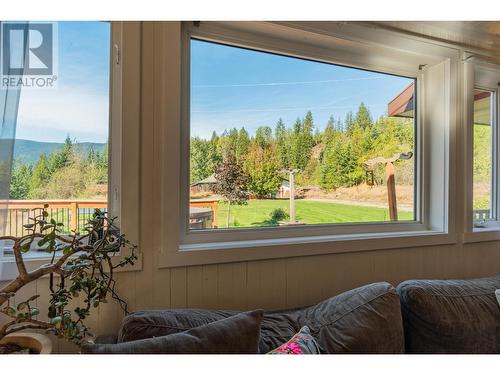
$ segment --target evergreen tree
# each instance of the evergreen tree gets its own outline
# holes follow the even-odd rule
[[[212,134],[209,145],[208,152],[209,168],[210,174],[214,174],[217,167],[222,161],[222,155],[219,151],[218,145],[219,143],[219,139],[220,139],[215,130]]]
[[[31,166],[20,163],[15,163],[11,176],[10,193],[9,195],[10,199],[16,199],[20,200],[29,198],[29,194],[31,187],[31,181],[33,172]]]
[[[213,172],[211,168],[212,166],[209,158],[210,154],[210,142],[205,140],[198,137],[194,137],[191,141],[190,148],[190,177],[191,183],[194,183],[204,179],[212,174]]]
[[[326,144],[330,143],[337,132],[334,121],[333,116],[330,116],[324,131],[323,134],[322,141]]]
[[[273,140],[272,135],[272,130],[270,127],[266,126],[262,126],[258,128],[257,128],[255,136],[255,142],[258,146],[262,148],[266,148],[268,147],[272,144]]]
[[[248,149],[250,145],[250,138],[248,133],[243,126],[240,130],[238,135],[238,139],[236,147],[236,157],[239,162],[242,162],[245,158],[248,151]]]
[[[67,136],[64,143],[63,148],[59,151],[52,153],[48,161],[51,173],[68,165],[72,163],[75,157],[74,153],[74,149],[73,142],[69,136]]]
[[[312,113],[311,111],[308,111],[304,119],[303,126],[304,133],[312,135],[313,134],[314,126],[313,120]]]
[[[31,185],[29,196],[30,199],[44,198],[43,194],[40,190],[45,186],[46,186],[52,174],[49,165],[48,159],[46,155],[42,154],[39,158],[33,169]]]
[[[276,150],[277,154],[278,161],[281,167],[285,169],[289,167],[289,150],[287,138],[287,131],[284,123],[282,119],[280,118],[277,123],[275,129]]]
[[[239,133],[237,129],[236,128],[232,128],[229,132],[228,141],[229,149],[232,153],[236,154],[237,145],[238,143]]]
[[[312,113],[308,111],[303,121],[297,120],[294,126],[294,130],[292,136],[290,151],[291,152],[290,167],[304,170],[309,162],[312,154],[312,149],[314,145],[313,131],[314,127]]]
[[[349,111],[346,115],[346,117],[344,123],[344,130],[349,133],[351,133],[355,125],[354,117],[352,111]]]
[[[337,189],[342,186],[352,186],[358,184],[362,181],[363,175],[362,171],[358,167],[358,162],[350,143],[345,141],[343,138],[337,138],[329,144],[324,153],[324,155],[320,169],[320,186],[325,190]]]
[[[289,160],[288,158],[289,164],[289,168],[296,168],[300,169],[302,156],[301,154],[303,151],[301,150],[302,136],[301,138],[302,132],[302,122],[298,117],[294,124],[293,130],[290,135],[289,150],[288,149]]]
[[[368,129],[366,128],[371,128],[372,124],[372,121],[371,116],[368,109],[363,102],[361,102],[358,108],[358,110],[356,114],[355,121],[356,126],[364,130]]]

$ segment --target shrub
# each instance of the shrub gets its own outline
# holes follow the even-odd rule
[[[271,211],[271,221],[275,223],[285,220],[289,218],[289,214],[282,208],[278,208]]]

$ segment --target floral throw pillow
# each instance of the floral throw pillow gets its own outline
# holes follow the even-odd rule
[[[277,348],[269,352],[268,354],[320,354],[320,350],[318,345],[316,341],[313,336],[312,336],[308,327],[304,326],[291,339]]]

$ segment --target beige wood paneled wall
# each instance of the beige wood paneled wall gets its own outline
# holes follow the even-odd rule
[[[158,250],[160,246],[160,213],[158,209],[161,195],[156,173],[162,162],[159,158],[160,152],[154,141],[158,135],[152,124],[154,115],[146,109],[154,86],[155,74],[161,67],[150,64],[158,50],[151,48],[153,37],[153,26],[133,23],[128,27],[141,27],[143,46],[140,51],[142,62],[141,89],[140,140],[141,144],[139,182],[140,192],[138,240],[142,254],[142,271],[123,272],[116,274],[118,290],[128,302],[130,310],[181,308],[211,308],[243,310],[256,308],[275,309],[308,305],[350,289],[372,282],[387,281],[396,286],[401,281],[414,278],[472,278],[500,274],[500,242],[490,242],[383,250],[232,263],[170,268],[158,268]],[[123,315],[116,303],[110,301],[91,316],[88,323],[96,334],[116,333]],[[48,279],[43,279],[24,288],[15,298],[20,299],[33,294],[42,294],[37,303],[43,314],[47,307],[48,291]],[[74,352],[78,348],[63,341],[52,338],[56,352]]]
[[[344,291],[372,282],[387,281],[396,286],[401,281],[414,278],[472,278],[500,274],[500,244],[495,241],[480,244],[454,245],[418,248],[411,248],[270,260],[165,269],[156,269],[153,255],[144,250],[143,271],[118,273],[118,289],[128,302],[131,310],[179,308],[212,308],[241,310],[257,308],[273,309],[294,307],[315,303]],[[116,303],[112,302],[102,306],[90,317],[89,324],[97,334],[116,333],[123,315]],[[42,294],[37,306],[43,311],[47,308],[48,279],[42,279],[22,290],[16,297],[20,300],[35,293]],[[76,347],[61,340],[52,339],[57,352],[74,352]]]

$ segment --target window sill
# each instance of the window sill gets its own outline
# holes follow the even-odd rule
[[[166,268],[193,265],[247,261],[289,257],[342,253],[423,246],[427,246],[457,243],[457,235],[439,231],[425,230],[423,231],[359,234],[287,238],[260,240],[186,244],[178,245],[177,251],[161,252],[159,258],[159,268]],[[303,245],[308,245],[306,250]]]
[[[14,280],[18,274],[16,262],[13,256],[8,255],[0,259],[0,282]],[[41,252],[29,252],[23,255],[25,260],[26,268],[30,271],[50,262],[51,258],[47,253]],[[128,266],[114,270],[115,272],[142,271],[142,252],[137,252],[138,259],[135,262],[133,266]],[[116,255],[116,262],[119,262],[125,255]]]
[[[463,235],[463,242],[466,243],[484,242],[491,241],[495,241],[500,240],[500,227],[489,227],[485,228],[476,228],[471,232],[465,232]]]

